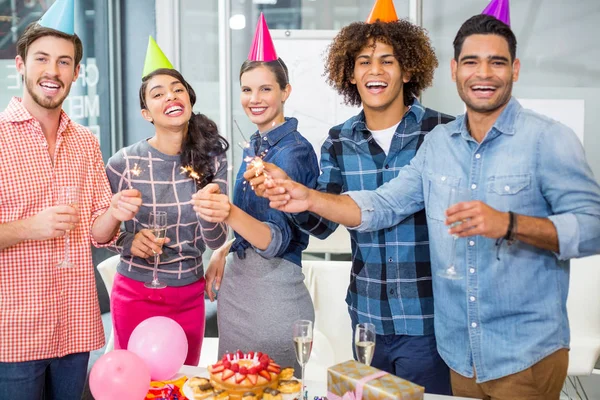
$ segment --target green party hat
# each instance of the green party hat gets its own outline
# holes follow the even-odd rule
[[[154,71],[158,69],[164,68],[169,69],[175,69],[171,63],[162,51],[154,39],[150,36],[149,38],[145,61],[142,76],[142,78],[148,75]]]

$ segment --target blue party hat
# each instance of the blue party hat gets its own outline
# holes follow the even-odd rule
[[[69,35],[74,35],[74,0],[57,0],[45,13],[38,22],[39,25],[48,28],[54,29]]]

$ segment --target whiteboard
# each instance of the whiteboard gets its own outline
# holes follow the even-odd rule
[[[327,137],[330,128],[341,123],[360,112],[360,107],[351,107],[343,104],[343,97],[327,84],[324,74],[325,58],[329,45],[338,31],[330,30],[270,30],[277,54],[287,65],[289,72],[289,80],[292,87],[292,92],[285,105],[285,115],[289,117],[296,117],[298,121],[298,131],[309,140],[315,149],[319,160],[321,146]]]

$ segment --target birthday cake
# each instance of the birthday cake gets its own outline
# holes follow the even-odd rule
[[[214,399],[225,400],[301,400],[301,383],[293,378],[294,369],[290,367],[283,369],[278,365],[266,354],[259,352],[253,352],[243,353],[239,351],[234,354],[227,354],[215,364],[208,367],[210,375],[209,379],[197,377],[192,378],[188,381],[188,385],[194,392],[194,400]]]

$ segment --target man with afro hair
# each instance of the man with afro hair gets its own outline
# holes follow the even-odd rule
[[[402,167],[410,163],[428,132],[437,125],[452,121],[452,117],[422,106],[418,99],[424,89],[431,85],[438,61],[425,30],[407,21],[395,19],[391,22],[353,23],[341,29],[330,46],[325,67],[328,83],[338,91],[349,105],[362,105],[363,109],[359,114],[332,128],[321,150],[321,172],[317,190],[334,194],[357,190],[374,190],[394,178]],[[365,233],[352,230],[352,271],[346,301],[354,330],[358,323],[374,323],[377,336],[374,356],[371,365],[425,387],[427,393],[451,394],[448,368],[437,352],[434,330],[434,315],[428,231],[425,212],[420,211],[395,226],[384,230]],[[321,239],[327,238],[339,225],[310,212],[290,215],[300,228]],[[244,174],[258,193],[262,194],[264,176],[251,169]],[[264,169],[271,178],[285,178],[283,171],[265,162]]]

